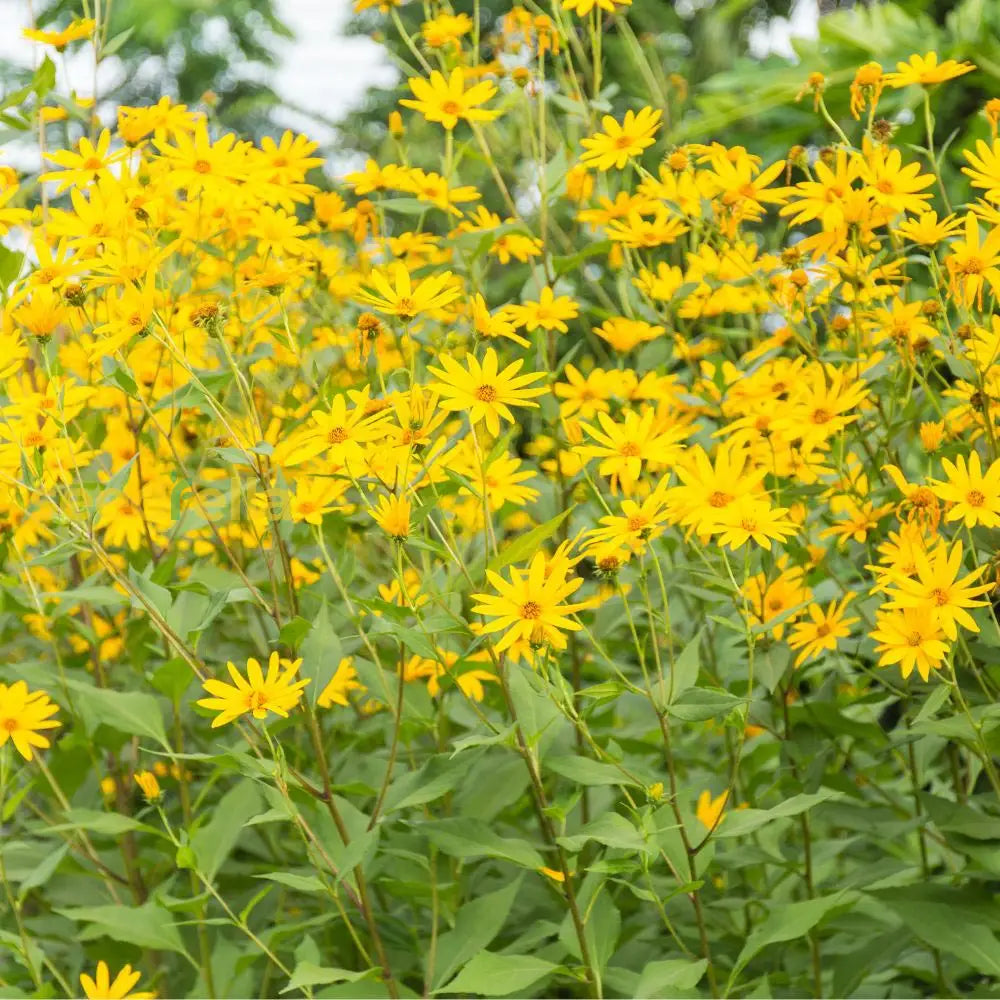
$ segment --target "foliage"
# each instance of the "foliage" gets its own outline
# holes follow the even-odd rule
[[[954,47],[926,52],[928,24],[898,5],[830,17],[812,61],[796,71],[759,66],[753,86],[702,88],[692,105],[639,40],[642,11],[606,0],[603,9],[508,10],[489,29],[444,10],[416,38],[391,6],[382,13],[421,72],[399,87],[383,154],[327,192],[312,186],[316,144],[290,134],[253,144],[170,100],[122,108],[111,126],[61,148],[53,140],[51,60],[3,108],[11,126],[46,139],[40,204],[9,167],[0,172],[2,587],[0,693],[0,981],[5,996],[420,996],[986,995],[998,990],[998,581],[1000,281],[1000,101],[958,120],[954,94],[988,93],[990,70],[964,63],[967,3],[944,25]],[[880,17],[905,44],[897,68],[870,61]],[[102,25],[79,24],[38,44],[83,44]],[[695,141],[740,126],[747,145]],[[838,33],[862,48],[851,63],[828,42]],[[754,134],[779,113],[785,132]]]

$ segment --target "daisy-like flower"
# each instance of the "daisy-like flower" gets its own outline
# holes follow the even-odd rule
[[[31,28],[22,30],[22,36],[26,39],[53,46],[57,51],[62,52],[71,42],[91,37],[97,23],[89,17],[72,21],[66,28],[59,30],[43,30]]]
[[[621,124],[611,115],[605,115],[602,120],[604,131],[580,140],[586,152],[581,155],[581,162],[596,169],[604,171],[614,168],[622,169],[629,160],[637,156],[654,143],[654,137],[660,126],[662,111],[646,107],[637,112],[627,111]]]
[[[936,612],[929,608],[905,608],[897,610],[879,610],[876,614],[876,629],[869,634],[879,644],[875,650],[880,653],[879,666],[886,666],[899,663],[903,679],[908,678],[915,668],[924,681],[928,680],[931,670],[940,668],[949,650]]]
[[[980,524],[986,527],[995,527],[1000,524],[1000,460],[994,461],[984,474],[978,453],[973,451],[967,460],[961,455],[957,456],[954,462],[941,458],[947,481],[934,480],[931,488],[938,497],[952,505],[946,515],[946,520],[950,521],[962,519],[968,528]]]
[[[350,704],[349,695],[353,690],[366,691],[365,687],[358,679],[357,672],[350,657],[346,657],[341,659],[333,676],[317,698],[317,704],[323,708],[329,708],[335,705],[346,707]]]
[[[493,619],[484,626],[483,633],[505,632],[494,648],[500,653],[519,640],[526,640],[536,647],[548,644],[558,650],[565,649],[567,642],[564,632],[580,630],[581,626],[569,616],[589,606],[589,602],[572,604],[564,603],[583,583],[582,576],[569,579],[555,571],[546,576],[547,562],[545,554],[539,551],[524,572],[512,566],[509,581],[494,571],[487,570],[487,578],[498,594],[474,593],[471,598],[479,603],[473,607],[473,611]]]
[[[394,540],[398,542],[405,541],[410,532],[411,502],[404,497],[394,496],[380,496],[378,502],[378,506],[370,512],[377,525]]]
[[[461,118],[470,122],[492,121],[499,116],[499,112],[479,107],[498,93],[495,84],[490,81],[481,81],[465,90],[465,73],[461,67],[455,67],[447,79],[437,70],[433,71],[427,81],[419,77],[409,79],[408,84],[416,99],[401,99],[400,105],[419,111],[427,121],[441,123],[446,130],[453,130]]]
[[[162,792],[156,775],[152,772],[146,770],[135,773],[134,779],[148,802],[153,803],[157,802],[162,796]]]
[[[610,13],[614,13],[617,7],[631,6],[632,0],[562,0],[561,6],[565,10],[573,12],[579,17],[585,17],[595,8]]]
[[[968,213],[965,222],[965,239],[955,241],[951,248],[953,252],[944,260],[951,277],[951,286],[956,298],[969,307],[975,301],[981,308],[984,285],[988,284],[995,294],[1000,296],[1000,228],[993,229],[984,240],[980,239],[979,222],[973,214]]]
[[[124,158],[126,151],[120,150],[113,153],[110,151],[111,135],[109,130],[103,129],[95,145],[86,137],[81,138],[78,147],[78,151],[64,150],[46,154],[45,158],[62,169],[49,171],[40,175],[40,181],[57,181],[57,192],[61,192],[71,187],[83,187],[100,178],[112,176],[110,168]]]
[[[533,398],[547,394],[547,387],[530,384],[546,377],[544,373],[517,374],[523,365],[523,359],[518,359],[499,372],[497,355],[494,349],[488,348],[481,363],[471,354],[467,356],[465,368],[446,353],[439,356],[443,368],[428,367],[428,371],[439,379],[429,387],[441,396],[439,406],[444,410],[467,413],[472,424],[484,420],[491,435],[499,435],[501,418],[513,424],[514,418],[510,406],[538,407]]]
[[[722,509],[714,530],[719,533],[719,544],[735,550],[751,539],[765,549],[770,550],[772,540],[783,542],[798,530],[794,522],[786,517],[787,508],[773,508],[766,499],[745,495]]]
[[[897,62],[897,72],[885,74],[884,80],[890,87],[899,88],[916,84],[928,86],[940,83],[976,70],[975,64],[948,59],[939,64],[937,52],[931,51],[925,55],[913,54],[908,61]]]
[[[539,328],[549,331],[554,330],[563,333],[568,331],[566,320],[575,319],[579,314],[579,308],[576,302],[568,296],[556,296],[550,287],[546,286],[541,291],[538,301],[529,301],[519,305],[508,306],[504,311],[505,317],[509,319],[518,327],[522,327],[529,333]]]
[[[921,213],[915,218],[903,220],[896,228],[897,232],[906,239],[922,246],[934,246],[955,234],[961,229],[962,223],[951,214],[938,221],[937,212],[931,211]]]
[[[935,611],[944,634],[953,642],[957,637],[957,625],[977,633],[981,630],[966,609],[985,606],[989,603],[977,598],[993,589],[994,583],[977,583],[987,568],[983,566],[960,578],[963,555],[963,544],[959,539],[949,550],[943,542],[931,553],[915,551],[916,579],[899,576],[888,591],[891,602],[885,606],[892,608],[927,608]]]
[[[652,464],[658,467],[664,467],[672,463],[681,455],[688,428],[681,426],[662,427],[653,408],[646,408],[641,415],[635,410],[625,410],[621,423],[615,423],[607,413],[599,412],[597,418],[601,428],[588,424],[581,425],[594,444],[579,445],[575,450],[585,458],[596,457],[600,459],[599,472],[610,479],[614,491],[620,486],[626,494],[631,493],[645,466]]]
[[[0,683],[0,747],[10,740],[24,759],[30,761],[34,755],[34,748],[45,749],[50,746],[50,740],[39,731],[58,727],[62,724],[51,718],[59,709],[44,691],[30,692],[25,681],[18,681],[10,686]]]
[[[700,793],[696,806],[696,817],[707,830],[714,830],[721,821],[724,809],[729,796],[728,789],[714,798],[709,790],[705,790]]]
[[[212,728],[217,728],[230,722],[249,712],[258,720],[265,719],[269,711],[285,718],[301,699],[303,688],[309,683],[310,679],[296,679],[301,660],[283,663],[276,651],[270,654],[266,676],[262,671],[260,663],[253,657],[247,660],[247,678],[243,677],[232,662],[226,663],[233,685],[216,679],[205,680],[203,687],[212,697],[199,700],[197,705],[219,713],[212,723]]]
[[[94,979],[86,973],[80,975],[80,982],[87,1000],[151,1000],[156,997],[156,993],[146,991],[132,992],[132,988],[136,985],[141,977],[141,972],[132,969],[131,965],[125,965],[111,981],[108,965],[103,960],[98,962]]]
[[[356,294],[359,299],[377,311],[396,316],[405,322],[424,312],[444,307],[457,298],[460,292],[452,281],[452,272],[446,271],[428,277],[420,281],[414,282],[406,265],[396,261],[390,276],[380,271],[373,271],[369,279],[372,289],[362,289]]]
[[[853,592],[847,592],[840,601],[831,601],[825,610],[818,604],[812,602],[807,609],[810,620],[794,623],[788,642],[789,646],[794,650],[800,651],[795,663],[796,668],[807,660],[817,657],[824,651],[832,651],[836,649],[838,640],[850,636],[850,626],[861,620],[857,617],[844,617],[847,604],[855,596]]]

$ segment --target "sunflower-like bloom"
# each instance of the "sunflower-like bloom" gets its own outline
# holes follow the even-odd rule
[[[489,121],[497,118],[500,112],[479,107],[497,93],[496,85],[489,81],[482,81],[465,90],[465,75],[462,67],[456,67],[447,79],[438,70],[432,71],[429,80],[413,77],[407,82],[416,99],[401,99],[400,105],[419,111],[427,121],[441,123],[446,130],[453,130],[461,118],[470,122]]]
[[[931,51],[924,56],[913,54],[908,61],[897,62],[897,72],[885,74],[884,80],[890,87],[899,88],[916,84],[928,86],[940,83],[973,71],[977,68],[971,63],[948,59],[939,64],[937,52]]]
[[[254,657],[247,660],[247,678],[243,677],[231,661],[226,665],[234,684],[214,679],[205,680],[203,687],[212,697],[199,700],[198,705],[219,713],[212,723],[212,728],[220,727],[249,712],[258,720],[265,719],[269,711],[285,718],[298,703],[304,687],[309,683],[309,679],[295,680],[302,660],[282,663],[277,652],[271,652],[266,675],[262,672],[260,663]]]
[[[465,368],[447,354],[441,354],[442,369],[429,367],[428,371],[439,379],[429,387],[441,396],[440,407],[444,410],[468,413],[471,424],[483,420],[492,435],[500,434],[500,417],[509,422],[515,422],[510,406],[538,407],[533,398],[547,393],[547,388],[530,384],[546,377],[544,373],[517,374],[523,365],[523,359],[519,359],[500,371],[496,352],[490,347],[485,353],[482,364],[472,355],[467,356]]]
[[[131,991],[141,977],[141,972],[132,969],[131,965],[125,965],[111,981],[108,965],[103,960],[98,962],[94,979],[86,973],[80,975],[80,981],[87,1000],[151,1000],[156,997],[155,992],[142,991],[138,992]]]
[[[10,686],[0,683],[0,748],[10,739],[24,759],[30,761],[33,757],[33,748],[47,749],[51,742],[38,731],[55,728],[62,724],[50,717],[59,710],[44,691],[30,692],[25,681],[18,681]]]
[[[452,272],[446,271],[428,277],[414,283],[406,266],[398,261],[391,272],[391,283],[389,276],[374,270],[369,279],[372,289],[363,289],[357,293],[360,300],[380,312],[396,316],[403,321],[408,321],[421,313],[444,307],[457,298],[461,292],[452,284]]]
[[[589,602],[570,604],[563,602],[584,583],[581,577],[568,578],[557,572],[546,573],[548,563],[544,553],[538,552],[524,572],[512,566],[509,582],[496,572],[487,570],[487,578],[498,594],[474,593],[472,599],[479,602],[472,611],[494,619],[482,628],[485,633],[505,632],[495,646],[497,652],[502,652],[520,639],[538,647],[548,644],[559,651],[568,645],[564,632],[580,630],[582,626],[570,617],[576,612],[590,606]]]
[[[645,149],[654,143],[654,136],[660,126],[663,112],[646,107],[637,112],[627,111],[621,124],[611,115],[605,115],[602,120],[603,131],[581,140],[585,151],[581,156],[581,162],[602,171],[623,168],[629,160],[640,155]]]

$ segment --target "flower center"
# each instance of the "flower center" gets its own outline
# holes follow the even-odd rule
[[[709,505],[715,508],[722,508],[731,503],[735,498],[731,495],[722,491],[714,491],[708,498]]]
[[[630,136],[626,135],[619,135],[614,141],[615,148],[620,149],[626,149],[632,145],[632,140]]]
[[[912,647],[919,647],[924,639],[920,632],[913,632],[906,639],[908,645]]]
[[[947,605],[949,602],[949,595],[947,591],[938,587],[932,591],[930,596],[933,598],[936,606],[941,607]]]
[[[825,637],[829,635],[831,630],[828,624],[824,623],[819,625],[816,629],[816,633],[817,637]]]
[[[458,102],[454,101],[446,101],[441,106],[442,112],[448,115],[457,116],[461,114],[462,108]]]
[[[812,417],[813,422],[817,424],[822,424],[830,421],[832,417],[831,413],[827,409],[819,408],[813,412]]]
[[[14,718],[8,718],[0,722],[0,727],[7,731],[8,733],[12,733],[18,729],[18,721]]]
[[[211,166],[209,162],[204,160],[197,160],[192,167],[197,173],[205,174],[211,171]]]
[[[485,384],[478,387],[475,394],[477,400],[487,403],[495,402],[498,396],[497,389],[491,385]]]
[[[342,443],[348,439],[348,432],[346,428],[340,426],[332,429],[328,432],[327,439],[330,444],[337,444]]]
[[[986,500],[985,496],[981,491],[973,489],[968,492],[966,496],[966,502],[969,506],[977,508],[983,506]]]
[[[626,442],[621,445],[619,452],[622,457],[636,457],[640,456],[641,452],[639,445],[634,442]]]
[[[639,516],[635,516],[628,518],[626,525],[629,532],[640,532],[646,528],[648,521],[646,518]]]
[[[529,601],[522,605],[520,612],[522,619],[533,620],[540,618],[542,610],[540,605],[534,601]]]
[[[88,157],[82,165],[83,169],[90,171],[98,171],[102,169],[104,165],[101,159],[94,157]]]
[[[264,708],[266,699],[264,692],[260,691],[252,691],[248,697],[247,702],[249,710],[256,711]]]

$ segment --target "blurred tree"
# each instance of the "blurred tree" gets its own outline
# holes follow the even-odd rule
[[[100,26],[104,50],[120,61],[122,69],[113,92],[100,94],[101,99],[128,105],[155,103],[163,95],[187,104],[197,104],[207,92],[216,95],[215,115],[224,126],[254,136],[268,130],[268,115],[279,99],[266,81],[276,61],[275,41],[293,37],[276,12],[274,0],[106,0],[101,8],[111,16]],[[35,11],[38,27],[65,23],[81,14],[81,0],[57,0],[43,4]]]

